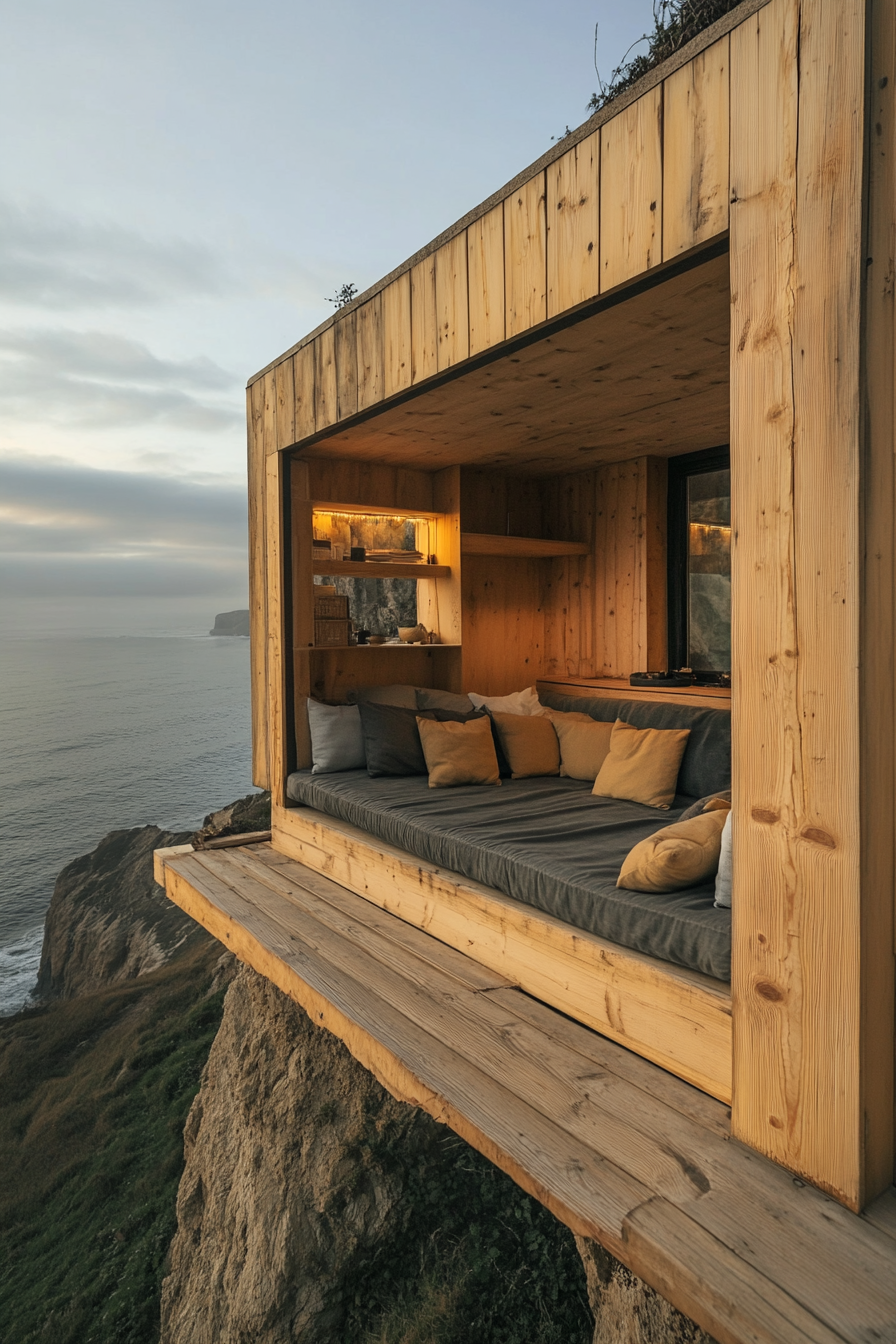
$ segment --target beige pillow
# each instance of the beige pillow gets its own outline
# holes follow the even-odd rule
[[[614,726],[612,722],[594,720],[588,715],[573,712],[564,714],[555,713],[550,716],[559,740],[561,762],[560,771],[561,776],[592,781],[596,778],[610,749],[610,740]]]
[[[641,803],[653,807],[667,809],[674,799],[679,769],[690,730],[637,729],[618,719],[612,729],[609,752],[595,780],[593,794]]]
[[[490,724],[487,717],[460,722],[441,722],[417,716],[417,722],[431,788],[468,784],[500,784],[500,775]]]
[[[667,826],[637,844],[625,859],[616,886],[630,890],[646,892],[668,892],[693,886],[714,876],[719,865],[722,832],[730,809],[711,805],[709,810],[687,820]]]
[[[545,716],[497,712],[491,711],[491,718],[514,779],[559,774],[560,768],[560,752],[557,735],[550,719]]]

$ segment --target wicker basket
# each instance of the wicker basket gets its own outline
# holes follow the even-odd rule
[[[332,620],[345,621],[349,619],[349,596],[341,595],[322,597],[315,595],[314,600],[314,620]]]
[[[336,647],[347,646],[350,642],[351,624],[350,620],[344,619],[314,619],[314,641],[316,647]]]

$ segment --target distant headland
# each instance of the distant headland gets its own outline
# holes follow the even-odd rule
[[[232,611],[218,614],[215,617],[214,627],[208,634],[215,636],[241,636],[248,637],[250,633],[249,620],[249,609]]]

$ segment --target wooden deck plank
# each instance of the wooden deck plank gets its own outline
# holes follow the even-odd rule
[[[378,996],[368,984],[360,985],[343,970],[330,966],[303,945],[298,935],[287,935],[219,877],[207,871],[197,856],[187,856],[166,865],[166,888],[170,897],[238,955],[300,1004],[316,1024],[328,1028],[398,1098],[420,1106],[439,1121],[451,1127],[579,1233],[595,1237],[610,1248],[622,1251],[622,1224],[629,1211],[650,1196],[648,1191],[599,1155],[590,1155],[530,1107],[525,1106]]]
[[[470,959],[287,858],[265,843],[164,858],[168,894],[235,951],[303,1005],[317,1023],[332,1029],[390,1090],[447,1123],[578,1231],[594,1236],[724,1344],[832,1344],[896,1339],[896,1251],[892,1200],[859,1218],[749,1149],[726,1140],[723,1108],[662,1071],[510,988],[471,988],[483,972]]]

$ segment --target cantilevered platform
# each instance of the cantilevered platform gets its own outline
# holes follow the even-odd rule
[[[242,959],[301,1004],[316,1023],[336,1034],[396,1097],[420,1106],[464,1137],[577,1232],[594,1238],[723,1344],[768,1344],[896,1341],[896,1201],[892,1191],[859,1217],[730,1138],[727,1108],[653,1065],[529,997],[500,975],[262,843],[194,852],[159,851],[156,871],[169,896]]]

